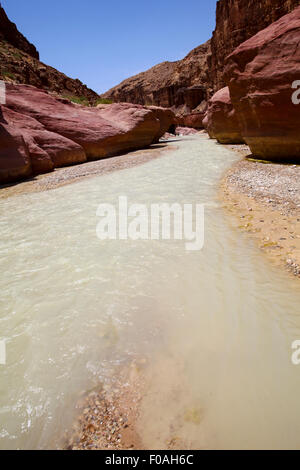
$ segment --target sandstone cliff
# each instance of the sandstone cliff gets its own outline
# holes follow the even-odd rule
[[[177,108],[186,106],[190,110],[195,108],[204,100],[206,100],[210,91],[207,85],[209,81],[207,65],[207,58],[210,54],[210,40],[208,42],[198,47],[192,51],[182,60],[174,62],[164,62],[154,67],[147,71],[130,78],[124,81],[119,85],[106,92],[103,97],[117,102],[121,101],[147,105],[153,105],[165,107],[175,107]]]
[[[213,93],[225,86],[223,79],[223,73],[225,58],[239,45],[284,15],[290,12],[300,4],[300,0],[219,0],[217,4],[216,19],[216,27],[211,41],[195,49],[184,59],[176,62],[166,62],[158,65],[147,71],[126,80],[103,95],[104,97],[117,101],[123,101],[136,103],[178,108],[179,114],[188,114],[203,101],[211,97]]]
[[[95,104],[99,97],[98,94],[86,87],[80,80],[71,78],[51,67],[39,61],[39,54],[34,46],[28,42],[26,38],[18,31],[16,25],[9,20],[4,10],[0,6],[0,79],[13,83],[20,84],[27,84],[56,93],[58,95],[65,97],[82,104]]]
[[[29,42],[18,30],[15,24],[10,21],[0,3],[0,40],[5,41],[14,46],[18,49],[25,52],[34,58],[39,59],[39,54],[34,45]]]
[[[300,0],[220,0],[217,2],[216,21],[216,27],[211,42],[212,55],[209,65],[211,71],[210,75],[212,82],[210,85],[215,92],[226,85],[223,79],[224,62],[227,56],[239,45],[283,16],[290,12],[296,7],[300,5]]]
[[[241,134],[254,155],[265,160],[291,161],[300,162],[300,110],[297,96],[299,92],[293,93],[297,89],[300,71],[300,6],[292,12],[284,16],[236,48],[231,55],[227,57],[224,77],[229,86],[231,99],[236,117],[235,127],[240,128]],[[226,127],[225,118],[221,126]],[[217,120],[217,116],[213,116],[213,121]]]

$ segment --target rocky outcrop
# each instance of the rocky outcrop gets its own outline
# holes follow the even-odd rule
[[[5,121],[3,119],[1,110],[0,112],[0,182],[5,182],[16,181],[27,177],[32,174],[31,161],[28,148],[25,143],[22,135],[15,128]]]
[[[175,115],[171,109],[164,108],[151,106],[149,108],[154,114],[156,118],[160,122],[160,126],[159,130],[154,139],[153,144],[158,143],[160,139],[165,133],[174,131],[176,126],[176,119]]]
[[[295,91],[292,87],[293,82],[300,79],[300,6],[291,13],[285,16],[238,47],[228,58],[225,73],[225,78],[229,86],[231,96],[241,127],[242,134],[246,142],[250,147],[253,154],[261,158],[269,160],[300,160],[300,105],[293,102],[292,96]]]
[[[203,120],[205,116],[206,112],[201,112],[203,113],[191,113],[186,115],[180,116],[177,117],[177,123],[182,127],[192,128],[197,129],[202,129],[204,128],[203,124]]]
[[[58,96],[67,98],[75,102],[87,105],[94,105],[99,98],[98,94],[88,88],[78,79],[71,79],[64,74],[32,57],[26,53],[17,49],[6,42],[0,41],[0,79],[13,83],[20,84],[28,84],[54,93]]]
[[[186,136],[198,134],[198,132],[197,130],[193,128],[183,127],[178,126],[177,128],[176,126],[175,134],[181,136]]]
[[[35,119],[27,115],[12,111],[12,110],[3,106],[2,113],[3,123],[8,124],[21,133],[30,155],[32,172],[34,174],[39,174],[51,171],[56,167],[66,166],[70,164],[85,162],[87,159],[82,147],[70,140],[54,132],[50,132],[40,123]]]
[[[238,46],[266,27],[291,11],[299,5],[299,0],[219,0],[217,3],[216,20],[216,27],[211,42],[211,52],[209,66],[210,70],[211,88],[216,91],[224,86],[223,73],[224,65],[226,57]]]
[[[175,62],[164,62],[154,67],[147,71],[130,78],[110,90],[102,96],[106,99],[110,99],[116,102],[130,102],[145,105],[153,105],[167,108],[172,107],[177,108],[183,105],[187,107],[188,112],[198,106],[201,102],[207,98],[209,91],[207,84],[208,82],[207,57],[210,53],[210,40],[206,43],[198,47],[192,51],[182,60]]]
[[[16,48],[26,53],[30,56],[38,60],[39,60],[39,54],[34,45],[29,42],[18,30],[15,24],[10,21],[0,3],[0,40],[6,42],[10,44]]]
[[[195,49],[182,60],[175,62],[164,62],[147,71],[130,78],[108,91],[103,96],[117,102],[130,102],[142,104],[148,104],[165,107],[173,107],[177,114],[182,117],[190,114],[203,100],[207,101],[213,94],[224,86],[223,73],[225,58],[239,45],[299,5],[299,0],[219,0],[217,4],[216,21],[216,27],[211,40]]]
[[[27,84],[56,93],[57,95],[66,97],[76,102],[87,105],[96,103],[99,98],[98,94],[88,88],[78,79],[71,79],[64,74],[51,67],[39,61],[39,54],[34,46],[28,42],[26,38],[18,31],[16,25],[10,22],[4,10],[0,6],[0,79],[14,83]]]
[[[205,127],[211,138],[217,139],[219,143],[226,144],[239,144],[244,143],[240,130],[237,116],[232,104],[228,87],[226,87],[218,91],[210,100],[209,99],[205,123]]]
[[[58,167],[116,155],[129,151],[143,148],[149,146],[163,135],[166,124],[173,115],[167,110],[151,110],[139,105],[123,103],[110,105],[99,108],[89,108],[71,103],[67,100],[57,98],[43,90],[27,85],[17,85],[6,83],[6,104],[1,107],[0,134],[0,182],[4,183],[18,180],[32,175],[46,172]]]

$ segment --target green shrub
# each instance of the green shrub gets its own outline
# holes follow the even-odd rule
[[[97,98],[96,105],[96,106],[100,104],[112,104],[113,102],[113,101],[109,99],[99,98],[98,100]]]
[[[71,101],[71,102],[85,106],[89,106],[89,102],[87,98],[83,96],[73,96],[65,95],[62,97]]]
[[[16,78],[14,74],[8,71],[4,70],[5,71],[1,71],[1,76],[2,74],[3,78],[9,78],[13,80],[15,80],[15,78]]]

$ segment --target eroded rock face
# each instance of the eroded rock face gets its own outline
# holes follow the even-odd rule
[[[213,94],[224,86],[223,73],[225,58],[239,45],[284,15],[290,12],[299,5],[299,0],[219,0],[217,4],[216,19],[216,27],[211,40],[190,52],[184,59],[176,62],[165,62],[154,67],[147,71],[130,78],[108,91],[103,96],[117,102],[130,102],[142,104],[148,104],[165,107],[173,107],[177,115],[177,109],[184,105],[186,108],[184,114],[188,115],[204,100],[208,100]]]
[[[181,136],[186,136],[198,134],[198,132],[197,130],[193,128],[183,127],[178,126],[177,128],[176,126],[175,134]]]
[[[192,113],[182,116],[177,117],[177,121],[180,126],[182,127],[193,128],[199,130],[204,128],[203,121],[203,120],[205,116],[205,112],[201,112],[203,113]]]
[[[156,141],[165,133],[165,129],[174,119],[174,115],[171,111],[162,109],[148,109],[142,106],[125,103],[118,103],[97,108],[89,108],[71,103],[67,100],[59,99],[44,91],[28,85],[6,84],[6,105],[1,106],[0,175],[0,182],[7,182],[12,181],[32,175],[50,171],[56,167],[68,165],[120,154],[132,150],[144,148]]]
[[[29,42],[18,30],[15,24],[10,21],[0,3],[0,40],[6,41],[20,50],[25,52],[32,57],[39,59],[39,54],[34,45]]]
[[[271,160],[300,160],[300,105],[293,104],[292,95],[295,91],[292,87],[293,82],[300,79],[300,6],[291,13],[285,16],[238,47],[228,58],[225,73],[225,78],[229,86],[231,96],[241,127],[242,134],[246,142],[250,147],[253,154],[261,158]]]
[[[197,107],[202,101],[206,99],[209,91],[207,86],[208,80],[207,57],[210,53],[210,40],[206,43],[198,47],[192,51],[182,60],[174,62],[164,62],[154,67],[147,71],[130,78],[124,81],[104,94],[103,98],[112,100],[116,102],[128,102],[146,105],[151,105],[168,108],[172,107],[176,108],[184,104],[191,110]]]
[[[0,182],[7,183],[29,177],[32,173],[31,162],[29,152],[22,135],[15,129],[6,122],[3,118],[1,110],[0,111]]]
[[[44,126],[46,130],[56,133],[75,142],[83,148],[89,160],[110,156],[122,151],[142,148],[151,144],[155,135],[159,133],[160,124],[152,112],[141,106],[124,103],[113,104],[103,109],[84,107],[70,103],[66,100],[58,99],[42,90],[30,86],[7,84],[7,107],[19,113],[32,117]]]
[[[92,90],[86,87],[80,80],[71,78],[53,68],[39,61],[39,54],[36,49],[18,30],[15,24],[9,20],[3,8],[0,7],[0,79],[17,83],[28,84],[57,93],[59,95],[68,97],[73,100],[77,100],[83,104],[95,104],[100,96]]]
[[[216,19],[216,27],[211,42],[211,50],[212,50],[210,67],[211,87],[216,91],[226,85],[223,79],[223,70],[226,57],[238,46],[280,18],[290,12],[300,4],[299,0],[219,0],[217,4]]]
[[[158,132],[155,137],[153,142],[154,144],[159,142],[160,138],[167,132],[175,130],[176,122],[176,118],[174,113],[171,109],[152,106],[148,108],[154,113],[155,117],[159,120],[160,124],[160,127]]]
[[[236,114],[231,101],[228,87],[225,87],[217,92],[209,101],[207,113],[204,121],[205,127],[210,137],[218,140],[219,143],[226,144],[240,144],[244,143],[240,130]]]
[[[87,160],[83,148],[74,142],[56,133],[47,131],[44,126],[35,119],[29,116],[15,112],[5,107],[2,107],[2,115],[4,120],[21,134],[28,149],[31,161],[32,173],[37,174],[45,173],[51,171],[56,167],[66,166],[71,164],[84,162]]]

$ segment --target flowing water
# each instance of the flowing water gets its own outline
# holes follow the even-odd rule
[[[138,427],[146,448],[163,448],[170,439],[177,439],[192,448],[300,448],[300,368],[291,363],[291,343],[300,338],[300,294],[297,282],[266,262],[259,250],[246,235],[234,230],[217,199],[218,182],[223,172],[239,157],[201,135],[170,143],[174,150],[144,165],[88,180],[46,192],[13,197],[1,202],[0,239],[0,339],[6,339],[8,362],[0,367],[0,448],[47,448],[58,445],[59,437],[72,422],[74,406],[81,392],[110,381],[116,367],[130,363],[135,357],[146,357],[149,365],[146,372],[150,384],[142,402]],[[187,252],[184,241],[99,241],[96,236],[97,205],[104,202],[115,203],[120,194],[127,196],[129,203],[205,203],[205,244],[202,251]]]

